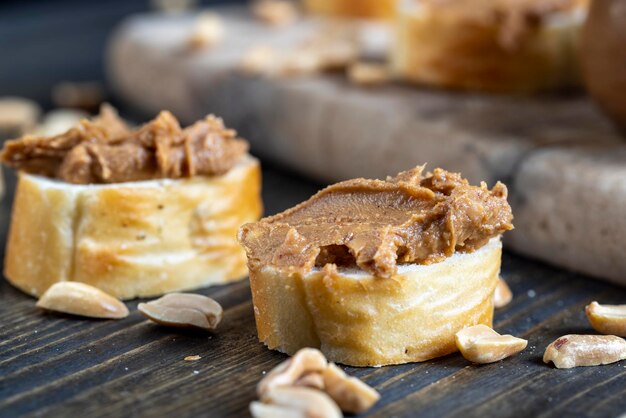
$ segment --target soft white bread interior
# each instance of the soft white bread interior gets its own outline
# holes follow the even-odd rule
[[[260,340],[270,348],[291,354],[304,347],[319,347],[330,361],[356,366],[378,366],[423,361],[456,351],[455,334],[464,327],[479,324],[491,326],[493,315],[492,297],[498,280],[501,260],[501,239],[497,236],[473,253],[457,253],[441,262],[429,265],[399,265],[397,274],[390,279],[376,278],[358,269],[337,268],[329,264],[323,269],[317,269],[303,276],[297,273],[285,273],[269,267],[249,271],[256,322]]]
[[[539,24],[530,26],[525,30],[510,28],[508,35],[501,24],[468,18],[462,13],[446,13],[445,7],[431,8],[419,3],[414,7],[404,8],[398,15],[396,27],[396,40],[392,55],[392,70],[397,78],[419,84],[446,88],[503,93],[528,93],[572,87],[580,84],[578,53],[580,32],[587,12],[586,1],[573,2],[571,9],[555,12],[543,17]]]
[[[237,241],[237,230],[241,224],[259,219],[262,209],[260,194],[260,166],[256,159],[246,156],[225,175],[176,180],[169,179],[102,185],[75,185],[23,173],[19,177],[5,259],[5,274],[11,283],[33,296],[39,296],[53,284],[62,281],[76,281],[90,284],[120,299],[154,296],[172,291],[187,290],[241,279],[247,275],[246,254]]]

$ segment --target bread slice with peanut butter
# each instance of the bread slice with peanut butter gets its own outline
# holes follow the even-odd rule
[[[480,324],[491,325],[493,314],[492,296],[498,280],[501,254],[500,234],[512,228],[512,215],[505,186],[499,182],[491,191],[483,183],[480,187],[472,186],[458,174],[439,169],[424,176],[422,166],[385,180],[356,179],[336,184],[323,190],[307,201],[282,213],[242,227],[238,237],[247,252],[258,336],[268,347],[292,354],[302,347],[319,347],[330,360],[354,366],[372,366],[421,361],[456,351],[454,334],[465,326]]]
[[[221,120],[211,115],[184,130],[172,114],[163,111],[155,120],[135,130],[130,130],[111,108],[105,107],[96,120],[84,120],[64,134],[51,137],[26,136],[6,143],[0,157],[3,163],[20,171],[5,258],[5,274],[11,283],[33,296],[39,296],[54,283],[64,281],[85,282],[121,299],[152,296],[237,280],[246,276],[245,255],[236,241],[237,228],[243,223],[259,219],[262,208],[260,197],[260,169],[258,161],[247,154],[247,143],[237,137],[234,131],[225,128]]]

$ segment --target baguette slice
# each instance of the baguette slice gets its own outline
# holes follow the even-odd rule
[[[34,296],[39,296],[53,284],[62,281],[75,281],[90,284],[117,298],[124,299],[154,296],[173,291],[186,290],[237,280],[247,276],[246,255],[237,242],[237,229],[243,223],[256,220],[261,216],[260,185],[260,166],[256,159],[246,156],[225,175],[177,180],[167,179],[105,185],[75,185],[23,173],[19,177],[5,259],[5,275],[13,285]]]
[[[395,15],[396,7],[399,0],[305,0],[304,3],[307,10],[312,13],[330,16],[349,18],[386,19],[390,19]]]
[[[404,8],[399,14],[396,27],[397,39],[392,55],[392,69],[397,78],[418,84],[454,89],[502,93],[531,93],[580,86],[578,53],[580,33],[587,13],[587,1],[574,1],[569,9],[546,14],[537,26],[531,27],[510,44],[503,41],[502,27],[494,22],[469,19],[458,13],[450,13],[418,3],[415,7]]]
[[[439,263],[428,265],[400,265],[396,275],[389,279],[376,278],[360,270],[341,268],[337,271],[334,265],[327,265],[324,270],[317,269],[305,275],[283,273],[269,267],[249,271],[256,322],[260,340],[269,347],[292,355],[302,347],[316,347],[321,349],[330,361],[356,366],[378,366],[423,361],[448,354],[456,351],[455,334],[464,327],[480,324],[491,326],[493,315],[492,296],[498,281],[501,256],[501,239],[497,237],[474,253],[457,253]]]

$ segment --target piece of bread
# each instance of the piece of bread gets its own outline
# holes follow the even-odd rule
[[[499,279],[501,251],[500,235],[513,228],[506,186],[498,182],[490,191],[484,182],[475,187],[460,175],[438,168],[426,174],[422,165],[384,180],[352,179],[329,186],[307,200],[281,213],[241,226],[238,239],[247,252],[255,316],[260,340],[270,348],[292,354],[304,347],[319,348],[332,361],[355,366],[377,366],[427,360],[456,351],[455,333],[464,327],[479,324],[490,325],[493,317],[493,294]]]
[[[237,229],[241,224],[259,219],[262,209],[260,198],[260,166],[256,159],[246,155],[226,174],[213,176],[195,176],[189,179],[166,179],[98,185],[77,185],[24,173],[19,176],[5,260],[5,274],[11,283],[33,296],[39,296],[54,283],[62,281],[77,281],[92,285],[119,299],[154,296],[173,291],[186,290],[238,280],[246,276],[246,255],[237,242]]]
[[[391,19],[395,14],[398,0],[305,0],[304,3],[307,10],[311,13],[337,17],[352,18],[383,19]]]
[[[527,0],[515,2],[488,0],[460,0],[454,1],[427,0],[418,2],[408,2],[412,6],[402,7],[396,24],[397,38],[392,55],[392,69],[397,78],[418,84],[455,89],[503,93],[528,93],[572,87],[580,84],[578,53],[579,36],[588,8],[588,0]]]
[[[356,366],[378,366],[423,361],[455,352],[455,333],[465,327],[480,324],[491,326],[493,315],[492,297],[498,280],[501,256],[501,243],[499,237],[472,253],[457,253],[441,262],[428,265],[402,265],[391,279],[378,278],[354,268],[317,269],[303,276],[297,274],[287,275],[270,268],[250,271],[250,280],[255,309],[255,316],[260,340],[269,347],[292,355],[301,347],[319,347],[330,361]]]

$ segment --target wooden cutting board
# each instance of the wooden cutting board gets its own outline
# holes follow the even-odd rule
[[[626,144],[588,99],[581,94],[522,97],[492,96],[447,92],[398,84],[372,89],[351,85],[341,73],[291,78],[269,78],[245,76],[236,70],[241,59],[250,48],[266,43],[281,51],[295,48],[316,30],[315,22],[306,20],[285,28],[270,28],[253,20],[244,9],[221,9],[226,30],[223,44],[201,51],[188,51],[186,44],[195,16],[138,15],[126,21],[114,34],[109,47],[108,64],[110,79],[127,102],[151,115],[165,107],[189,123],[213,111],[252,142],[252,152],[326,183],[356,177],[382,178],[421,164],[460,172],[474,183],[484,180],[491,186],[499,179],[508,185],[517,229],[510,234],[504,244],[516,251],[626,286],[626,259],[623,255],[623,238],[626,234]]]
[[[137,301],[127,303],[132,315],[122,320],[89,320],[40,312],[35,307],[35,301],[0,279],[0,417],[11,418],[25,416],[58,417],[246,417],[249,403],[255,399],[255,385],[267,371],[285,359],[285,355],[267,349],[257,340],[248,281],[199,291],[218,300],[225,308],[224,319],[217,331],[207,334],[197,334],[160,327],[148,322],[136,311]],[[360,377],[381,392],[382,399],[365,417],[598,417],[617,416],[625,410],[626,361],[606,366],[559,370],[542,363],[543,351],[548,344],[563,334],[592,332],[583,312],[584,306],[593,300],[609,303],[623,303],[626,299],[626,290],[505,253],[502,274],[511,286],[515,296],[511,304],[495,313],[495,330],[529,339],[528,348],[516,357],[485,366],[471,365],[457,354],[423,363],[377,368],[345,368],[348,373]],[[267,166],[264,173],[265,200],[268,213],[274,213],[305,199],[320,186]],[[0,239],[6,236],[11,194],[0,205]],[[189,362],[182,359],[190,355],[201,355],[201,360]]]

